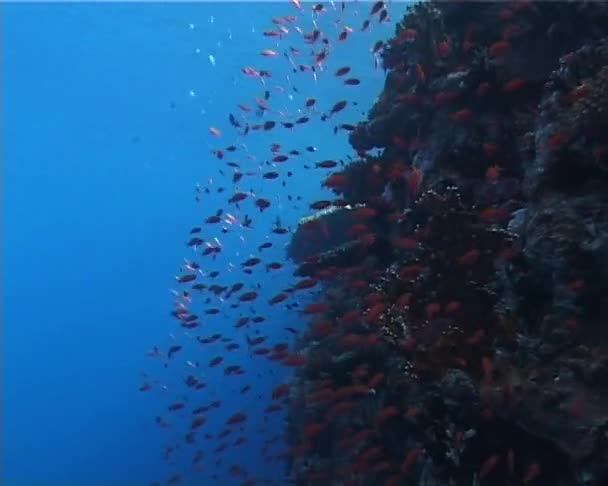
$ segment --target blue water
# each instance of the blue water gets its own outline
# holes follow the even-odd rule
[[[239,72],[246,65],[276,62],[276,84],[284,84],[287,63],[261,59],[257,52],[273,45],[259,31],[272,27],[271,16],[293,12],[288,2],[233,4],[3,4],[2,13],[2,484],[146,484],[177,472],[196,477],[188,468],[193,450],[182,447],[169,462],[162,460],[162,447],[183,436],[182,430],[160,430],[153,421],[178,396],[194,404],[222,398],[226,406],[206,428],[216,434],[227,416],[245,405],[238,391],[247,382],[253,386],[247,407],[253,418],[246,431],[251,444],[245,449],[230,449],[224,456],[224,469],[244,458],[251,470],[267,477],[284,474],[284,464],[266,465],[257,456],[261,440],[282,431],[281,415],[265,421],[259,411],[268,405],[268,390],[290,372],[243,354],[235,362],[248,369],[248,376],[227,386],[221,371],[205,373],[208,389],[197,399],[178,384],[188,372],[184,359],[206,362],[223,347],[211,352],[189,344],[170,314],[175,275],[184,259],[193,255],[185,246],[190,228],[220,208],[228,209],[226,200],[234,190],[228,178],[218,174],[219,162],[210,153],[217,143],[206,131],[210,124],[224,130],[223,146],[235,141],[226,118],[238,102],[251,102],[263,89]],[[286,188],[264,186],[260,177],[243,181],[242,188],[272,199],[272,206],[261,215],[252,207],[229,210],[240,219],[247,213],[254,218],[254,228],[221,235],[224,253],[207,268],[225,271],[248,257],[268,237],[275,217],[293,228],[299,217],[309,213],[308,203],[329,195],[320,189],[321,175],[297,167]],[[359,74],[365,86],[348,92],[337,82],[295,77],[301,97],[313,96],[327,108],[339,99],[359,100],[361,109],[370,106],[384,81],[382,71],[373,69],[368,50],[373,42],[393,32],[392,24],[349,40],[348,45],[332,54],[331,70],[348,63]],[[244,139],[250,152],[265,160],[271,141],[300,149],[313,143],[320,150],[307,161],[344,157],[349,151],[346,136],[320,135],[320,121],[290,134],[282,131]],[[264,300],[294,281],[289,265],[271,281],[263,272],[243,279],[237,270],[227,282],[263,283]],[[297,324],[295,314],[260,304],[257,310],[277,325],[263,331],[277,339],[290,339],[281,326]],[[165,349],[175,341],[186,346],[178,364],[165,370],[144,353],[155,344]],[[227,308],[201,335],[213,334],[214,326],[222,326],[225,334],[242,340],[244,332],[231,328],[240,311]],[[194,204],[194,183],[207,187],[212,179],[214,187],[226,186],[226,193],[207,195],[199,205]],[[141,393],[142,372],[166,381],[170,389]],[[264,260],[285,260],[283,245],[289,237],[272,236],[275,245]],[[341,120],[353,123],[363,115],[354,109]],[[287,194],[301,195],[303,202],[293,205],[286,200]]]

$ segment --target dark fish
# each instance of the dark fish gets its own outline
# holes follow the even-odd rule
[[[171,358],[173,354],[180,351],[182,348],[182,346],[180,345],[174,345],[169,348],[168,353],[167,355],[169,359]]]
[[[330,114],[334,114],[339,112],[343,110],[347,105],[347,101],[345,100],[341,100],[334,105],[330,111]]]
[[[347,66],[346,66],[338,69],[335,73],[336,76],[342,76],[350,72],[351,68]]]

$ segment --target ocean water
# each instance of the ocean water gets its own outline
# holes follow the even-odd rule
[[[146,484],[178,474],[193,484],[232,484],[237,480],[226,471],[231,464],[242,464],[253,477],[270,478],[281,484],[286,469],[283,461],[266,462],[259,453],[264,440],[283,431],[283,415],[263,413],[272,387],[290,378],[291,370],[252,356],[245,345],[228,359],[247,370],[244,376],[225,378],[221,368],[209,369],[206,364],[214,355],[226,355],[222,345],[200,346],[192,336],[218,333],[242,343],[255,329],[234,329],[233,323],[247,311],[266,316],[263,332],[271,341],[294,341],[285,327],[303,325],[298,314],[281,306],[269,307],[266,300],[295,281],[284,249],[289,237],[270,232],[276,220],[293,231],[300,217],[312,213],[307,204],[330,195],[319,186],[326,172],[303,167],[324,159],[339,159],[350,153],[346,131],[334,136],[329,125],[316,120],[293,131],[280,128],[240,138],[228,122],[228,113],[238,114],[237,102],[251,104],[268,88],[274,108],[295,113],[310,96],[326,111],[340,98],[350,101],[341,121],[355,123],[374,101],[384,82],[384,72],[373,67],[372,43],[393,34],[394,22],[357,33],[333,50],[326,69],[349,65],[363,83],[358,87],[346,87],[325,71],[317,81],[308,73],[293,74],[283,58],[262,58],[260,51],[278,44],[260,33],[272,27],[271,17],[293,13],[293,6],[286,2],[114,3],[3,3],[1,8],[2,90],[2,421],[1,483],[5,486]],[[204,238],[220,240],[223,250],[215,260],[203,260],[206,272],[218,270],[225,284],[243,281],[247,290],[261,286],[259,301],[233,308],[225,302],[216,303],[222,312],[205,318],[204,328],[186,334],[171,315],[176,276],[185,258],[193,259],[193,250],[186,247],[190,229],[221,208],[241,222],[247,214],[253,219],[252,229],[226,222],[227,233],[204,228]],[[247,412],[246,445],[214,454],[218,441],[199,438],[194,446],[182,444],[190,414],[168,414],[167,405],[180,399],[192,406],[220,399],[223,404],[203,428],[211,434],[220,432],[227,417],[239,409]],[[246,176],[237,186],[272,201],[263,214],[248,200],[239,208],[226,202],[234,190],[227,161],[233,158],[258,173],[268,157],[271,142],[299,151],[313,144],[318,150],[290,161],[291,178],[283,166],[279,181]],[[260,270],[245,276],[240,265],[266,240],[275,245],[263,254],[264,262],[279,261],[285,266],[276,274]],[[185,347],[169,365],[145,355],[155,344],[164,351],[176,343]],[[241,67],[253,65],[274,71],[266,86],[243,75]],[[237,156],[218,161],[211,150],[234,143],[247,145]],[[185,388],[182,379],[191,372],[208,384],[201,392]],[[191,467],[192,455],[199,448],[205,453],[201,471]],[[349,9],[346,22],[358,27],[365,16]],[[195,185],[211,191],[195,203]],[[153,419],[160,414],[172,425],[160,429]],[[399,19],[406,5],[393,4],[392,16]],[[180,447],[166,458],[162,452],[178,442]],[[222,138],[212,137],[209,126],[222,130]],[[138,389],[146,381],[154,383],[146,394]],[[246,396],[239,392],[247,383],[252,389]],[[206,305],[194,302],[193,307],[201,311]],[[186,361],[202,363],[195,370]],[[303,294],[301,305],[313,298]]]

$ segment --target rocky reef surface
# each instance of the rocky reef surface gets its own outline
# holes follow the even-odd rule
[[[296,484],[367,485],[608,485],[608,203],[608,4],[597,2],[426,2],[412,6],[382,50],[387,82],[374,107],[350,134],[350,143],[361,157],[323,182],[340,198],[332,209],[302,222],[287,251],[300,266],[297,273],[323,281],[323,304],[300,343],[308,363],[296,372],[289,415],[290,473]]]

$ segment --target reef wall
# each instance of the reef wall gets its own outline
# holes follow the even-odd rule
[[[608,4],[596,2],[518,2],[503,3],[443,2],[415,4],[396,28],[395,37],[383,46],[383,61],[387,74],[384,89],[368,117],[351,132],[350,142],[361,158],[323,182],[339,196],[334,209],[301,223],[287,252],[300,266],[297,273],[324,281],[324,312],[316,314],[301,344],[309,359],[296,373],[289,415],[290,473],[297,484],[419,485],[584,485],[608,485],[608,327],[606,322],[608,261]]]

